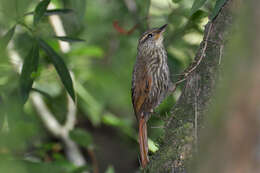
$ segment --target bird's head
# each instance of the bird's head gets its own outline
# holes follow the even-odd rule
[[[167,26],[167,24],[166,24],[159,28],[157,28],[151,29],[143,33],[139,40],[138,46],[138,50],[141,51],[147,51],[155,49],[158,47],[158,48],[163,47],[163,33],[165,30]]]

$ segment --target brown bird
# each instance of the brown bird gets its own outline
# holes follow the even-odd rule
[[[152,29],[147,31],[140,37],[138,45],[138,51],[136,61],[133,72],[132,81],[132,102],[135,114],[139,124],[139,141],[141,157],[141,164],[144,169],[149,161],[148,154],[147,127],[146,123],[156,107],[160,104],[167,95],[172,86],[170,79],[170,75],[169,70],[167,63],[167,54],[163,44],[163,33],[167,25],[166,23],[163,27]]]

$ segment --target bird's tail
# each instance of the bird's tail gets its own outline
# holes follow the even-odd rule
[[[141,158],[141,163],[143,168],[145,168],[147,165],[149,161],[148,154],[148,148],[147,131],[147,127],[145,118],[141,117],[143,118],[140,118],[139,123],[139,142]]]

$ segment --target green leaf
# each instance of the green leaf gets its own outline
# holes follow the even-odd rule
[[[44,14],[45,16],[58,15],[66,14],[74,12],[72,9],[51,9],[49,10],[47,9]],[[33,12],[29,12],[25,14],[25,16],[29,15],[33,15],[35,13]]]
[[[22,65],[22,70],[20,80],[20,89],[23,103],[25,103],[27,101],[29,94],[30,90],[31,90],[34,79],[32,76],[32,73],[37,71],[38,67],[39,55],[39,46],[37,42],[35,42],[32,47],[29,53],[24,60],[23,67]]]
[[[91,172],[91,167],[89,165],[86,165],[78,167],[71,172],[72,173],[80,173],[87,172]]]
[[[102,58],[104,56],[104,52],[103,49],[98,46],[93,45],[89,45],[87,46],[82,47],[84,46],[82,46],[76,49],[73,49],[70,53],[71,55],[84,56],[94,57],[98,58]]]
[[[109,165],[109,166],[106,171],[105,173],[115,173],[115,171],[113,167],[114,166]]]
[[[46,92],[36,88],[31,88],[31,91],[37,92],[49,100],[53,99],[52,98],[52,96]]]
[[[135,132],[135,130],[131,127],[131,123],[129,121],[121,119],[113,114],[109,112],[105,112],[102,117],[102,122],[106,125],[120,129],[120,133],[121,132],[127,136],[129,136],[131,138],[136,139]]]
[[[59,75],[64,86],[73,100],[75,101],[75,95],[72,80],[68,69],[62,58],[43,40],[42,39],[38,39],[40,47],[44,50],[49,57]]]
[[[210,16],[210,20],[212,20],[216,17],[220,10],[227,0],[217,0],[214,8],[211,15]]]
[[[190,15],[192,15],[198,10],[205,4],[207,0],[194,0],[191,10]]]
[[[82,129],[78,128],[75,129],[70,132],[70,136],[72,139],[73,140],[78,144],[83,147],[89,147],[93,146],[93,140],[91,134],[86,131]]]
[[[34,26],[36,26],[44,15],[48,6],[48,5],[50,2],[50,0],[44,0],[40,2],[37,6],[34,13],[34,21],[33,19]]]
[[[113,115],[114,114],[107,113],[103,115],[102,119],[104,124],[111,126],[118,127],[122,127],[124,126],[124,122],[119,118]]]
[[[181,1],[182,0],[172,0],[173,3],[177,3]]]
[[[75,86],[77,94],[80,100],[78,103],[79,103],[79,107],[82,109],[85,114],[84,115],[88,117],[88,118],[94,126],[96,126],[100,124],[101,120],[101,116],[103,109],[103,107],[91,94],[82,84],[76,81],[75,82]]]
[[[50,163],[46,163],[38,162],[40,163],[27,161],[26,160],[24,161],[19,161],[18,164],[19,162],[23,163],[23,165],[26,169],[27,171],[25,172],[31,172],[44,173],[48,172],[49,173],[69,173],[69,171],[67,171],[65,166],[63,165],[58,164],[54,162]],[[13,165],[17,163],[15,162],[13,162]]]
[[[193,14],[190,18],[190,20],[194,22],[195,23],[199,23],[202,18],[203,20],[203,18],[208,16],[208,13],[202,10],[198,10],[194,13]]]
[[[158,147],[157,147],[155,142],[149,138],[148,139],[148,143],[149,151],[152,151],[154,154],[157,150],[158,152]]]
[[[66,36],[55,36],[53,37],[62,41],[71,42],[84,42],[85,40],[77,38],[74,38]]]
[[[12,27],[0,40],[0,51],[2,52],[7,46],[9,42],[12,38],[14,34],[16,26]]]
[[[52,10],[47,10],[45,13],[45,15],[49,16],[52,15],[57,15],[66,14],[74,12],[72,9],[50,9]]]

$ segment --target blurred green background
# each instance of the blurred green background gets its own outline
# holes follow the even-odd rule
[[[165,36],[165,44],[168,54],[168,62],[170,67],[172,80],[176,81],[181,73],[192,61],[203,35],[204,26],[208,21],[207,17],[213,5],[210,1],[202,7],[192,7],[193,0],[63,0],[51,0],[49,7],[64,10],[44,11],[42,15],[38,0],[0,0],[0,32],[1,44],[8,39],[8,31],[16,25],[14,33],[10,40],[7,48],[1,49],[0,56],[0,172],[18,173],[35,172],[65,172],[72,173],[88,171],[93,172],[105,172],[109,173],[118,172],[134,172],[139,170],[137,131],[136,120],[132,109],[131,98],[131,75],[136,56],[138,39],[142,32],[149,28],[158,27],[166,23],[169,23]],[[33,89],[22,91],[31,95],[24,105],[21,100],[21,83],[26,80],[20,74],[19,63],[24,62],[33,46],[38,45],[37,38],[45,41],[59,56],[71,73],[76,99],[77,116],[75,126],[69,132],[69,138],[80,146],[80,152],[84,157],[86,164],[77,166],[69,159],[66,153],[67,148],[62,139],[46,129],[46,122],[43,122],[37,107],[33,102],[32,93],[38,93],[51,113],[60,124],[65,124],[69,109],[67,105],[71,104],[68,99],[67,94],[69,90],[64,82],[70,82],[68,77],[56,72],[57,68],[51,54],[40,46],[38,65],[34,72],[29,74],[29,83],[34,80]],[[163,135],[163,124],[171,108],[180,94],[181,88],[178,88],[174,95],[166,99],[148,122],[149,146],[151,154],[157,150]],[[64,30],[64,35],[58,35],[56,30]],[[42,16],[35,25],[36,15]],[[25,68],[28,70],[36,64],[30,64]],[[134,28],[131,33],[123,33],[119,31],[129,31]],[[53,36],[68,36],[58,39]],[[62,63],[58,64],[64,70]],[[37,5],[39,9],[35,11]],[[60,23],[62,28],[58,28]],[[58,41],[63,39],[63,43]]]

